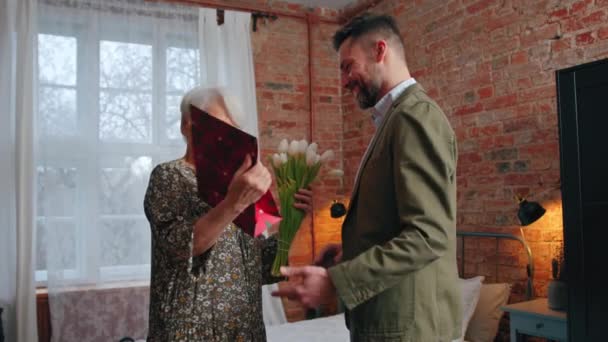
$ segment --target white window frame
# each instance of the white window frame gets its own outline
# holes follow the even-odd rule
[[[97,229],[77,229],[82,224],[99,224],[103,216],[98,212],[100,207],[98,201],[100,188],[99,173],[109,159],[131,156],[149,156],[152,160],[152,166],[184,152],[183,142],[180,138],[171,140],[166,137],[166,97],[175,93],[167,90],[166,77],[166,50],[171,47],[199,49],[197,37],[189,36],[192,46],[184,46],[176,42],[168,42],[169,35],[185,36],[178,28],[167,25],[155,25],[155,18],[151,18],[147,27],[153,28],[141,36],[147,38],[134,41],[126,41],[123,37],[119,19],[115,20],[115,36],[100,35],[96,20],[88,20],[74,9],[74,15],[60,18],[62,25],[57,25],[43,19],[39,25],[39,34],[57,35],[77,38],[76,112],[80,114],[82,106],[87,106],[96,115],[78,115],[77,132],[96,133],[64,139],[47,139],[42,142],[45,154],[44,167],[50,163],[57,167],[68,167],[72,164],[77,165],[77,198],[81,199],[86,198],[87,203],[81,210],[77,210],[74,219],[77,231],[76,269],[64,270],[65,281],[76,284],[86,284],[102,282],[140,280],[149,278],[151,264],[111,266],[101,267],[99,258]],[[97,142],[90,139],[99,139],[99,104],[100,88],[99,71],[100,41],[109,40],[128,43],[142,43],[152,46],[152,99],[151,142]],[[62,155],[55,155],[54,151],[61,151],[66,144],[82,144],[81,154],[72,156],[67,164]],[[36,270],[35,277],[37,286],[47,286],[47,270]],[[142,207],[142,214],[114,215],[146,220]],[[36,215],[36,220],[53,218]],[[71,32],[67,27],[78,29]]]

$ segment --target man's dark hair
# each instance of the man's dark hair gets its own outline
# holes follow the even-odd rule
[[[395,38],[403,50],[404,44],[400,34],[399,29],[393,17],[386,15],[382,15],[367,13],[365,13],[354,18],[347,24],[335,33],[333,37],[333,45],[336,51],[338,51],[343,42],[349,38],[356,39],[370,33],[378,33],[383,35],[385,39]]]

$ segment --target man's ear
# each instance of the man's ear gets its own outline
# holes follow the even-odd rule
[[[386,56],[388,47],[386,40],[381,40],[377,41],[374,47],[374,58],[376,62],[380,62],[384,60]]]

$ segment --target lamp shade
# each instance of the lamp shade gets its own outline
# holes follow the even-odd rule
[[[524,199],[519,202],[518,217],[522,226],[526,226],[536,221],[543,216],[546,211],[539,203],[535,202],[530,202]]]
[[[343,203],[336,201],[334,201],[330,208],[330,213],[332,218],[338,218],[344,216],[346,213],[346,209]]]

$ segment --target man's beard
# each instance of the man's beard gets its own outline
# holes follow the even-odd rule
[[[380,90],[379,82],[375,82],[371,79],[368,85],[360,81],[356,83],[358,83],[359,91],[356,97],[358,104],[361,109],[367,109],[374,106],[377,103]]]
[[[380,87],[381,81],[373,78],[373,75],[367,83],[362,80],[353,81],[349,88],[351,92],[356,85],[359,89],[359,92],[357,94],[357,101],[359,104],[359,108],[363,109],[367,109],[371,107],[375,106],[379,99],[378,96],[380,93]]]

